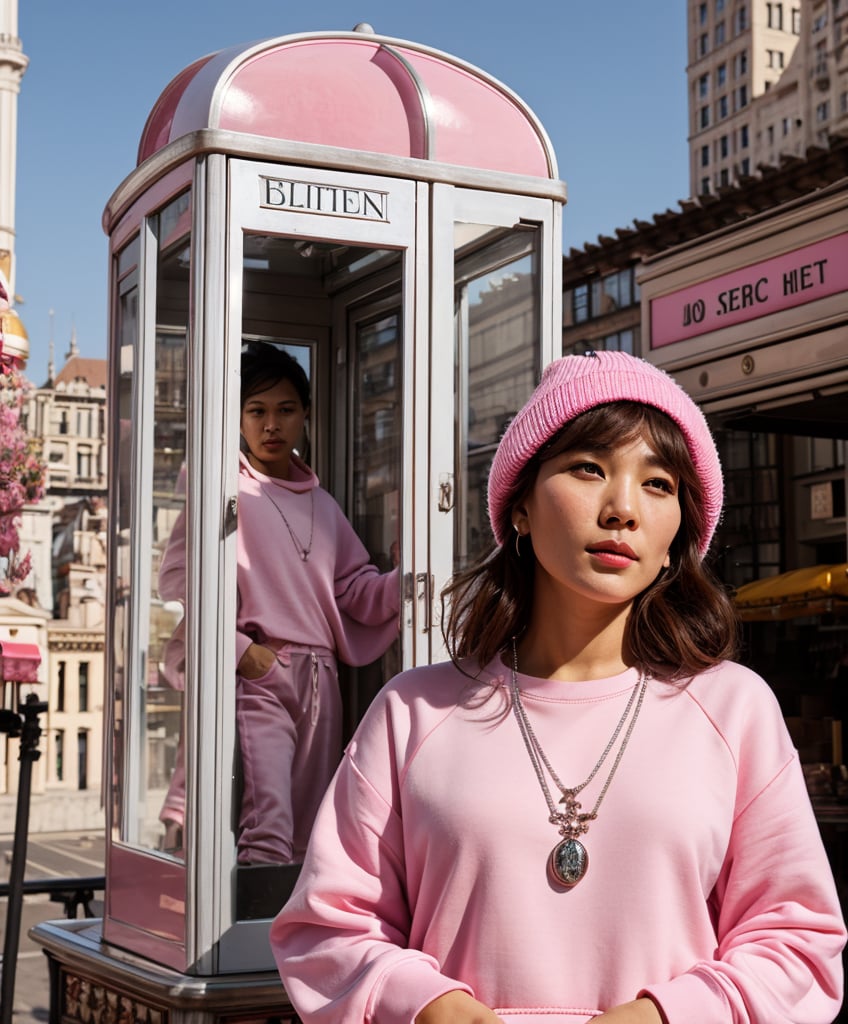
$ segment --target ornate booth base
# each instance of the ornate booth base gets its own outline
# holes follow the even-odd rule
[[[107,944],[102,940],[100,920],[50,920],[35,926],[29,932],[31,938],[42,946],[48,958],[50,982],[50,1024],[271,1024],[299,1024],[276,972],[199,977],[183,975]]]

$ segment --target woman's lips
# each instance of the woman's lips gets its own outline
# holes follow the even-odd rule
[[[626,544],[614,542],[602,542],[587,546],[588,553],[604,565],[609,567],[622,568],[632,564],[638,560],[634,551]]]

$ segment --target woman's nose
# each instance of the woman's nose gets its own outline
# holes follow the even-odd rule
[[[635,529],[639,523],[638,505],[630,485],[623,484],[609,491],[601,516],[601,524],[608,528],[620,528]]]

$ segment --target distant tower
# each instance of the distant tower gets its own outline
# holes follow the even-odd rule
[[[23,53],[21,41],[18,37],[18,0],[0,0],[0,270],[5,278],[10,303],[14,308],[15,296],[15,221],[18,99],[21,81],[29,60]],[[2,323],[5,354],[21,364],[25,363],[30,351],[26,331],[13,308],[2,314]]]
[[[66,362],[75,357],[79,356],[80,352],[77,343],[77,337],[75,325],[72,325],[71,337],[70,339],[69,348],[65,356]]]

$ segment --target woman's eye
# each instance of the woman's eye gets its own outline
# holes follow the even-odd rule
[[[671,481],[663,478],[655,478],[647,481],[647,485],[652,488],[658,489],[670,494],[674,494],[674,487]]]
[[[581,462],[571,466],[573,471],[585,473],[592,475],[603,476],[603,472],[598,464],[591,462]]]

